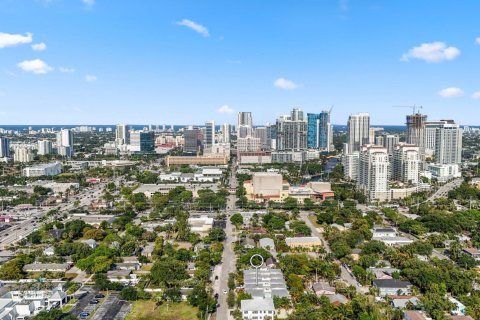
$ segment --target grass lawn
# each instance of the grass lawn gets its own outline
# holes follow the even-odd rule
[[[143,264],[140,270],[143,271],[150,271],[153,266],[153,263],[146,263],[148,264]]]
[[[321,226],[317,223],[317,216],[315,215],[311,216],[309,216],[308,219],[310,220],[314,227],[318,228],[319,227]]]
[[[155,303],[151,301],[137,301],[133,303],[131,312],[127,316],[126,320],[191,320],[196,319],[196,315],[199,309],[193,307],[189,305],[185,302],[175,303],[169,303],[167,312],[167,304],[165,303],[155,309]]]
[[[74,307],[78,301],[77,299],[71,299],[68,303],[63,306],[62,311],[62,312],[67,313],[71,311]]]

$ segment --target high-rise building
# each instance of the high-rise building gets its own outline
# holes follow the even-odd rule
[[[292,110],[291,115],[284,115],[277,119],[277,130],[276,149],[280,151],[289,151],[302,150],[307,148],[307,122],[303,116],[303,111],[296,108]]]
[[[419,147],[415,145],[405,144],[397,144],[394,149],[393,160],[393,179],[404,183],[409,184],[417,185],[419,181],[420,163],[419,151]]]
[[[347,127],[347,153],[352,153],[360,150],[363,145],[369,144],[370,140],[370,117],[369,113],[356,113],[350,115],[348,120]]]
[[[68,129],[61,129],[57,134],[56,138],[57,152],[58,154],[63,156],[70,157],[73,155],[74,151],[74,135],[72,130]]]
[[[427,154],[433,155],[435,152],[435,145],[437,129],[441,127],[445,122],[444,120],[439,120],[441,121],[429,121],[425,122],[425,150]]]
[[[389,155],[393,155],[395,147],[400,141],[400,139],[398,135],[385,135],[384,138],[383,142],[384,142],[383,146],[387,149],[387,152]]]
[[[379,135],[375,136],[375,143],[373,144],[380,146],[384,146],[385,144],[385,135]]]
[[[253,128],[249,126],[243,125],[237,127],[237,138],[244,138],[252,135]]]
[[[362,190],[367,197],[369,201],[389,201],[389,185],[388,181],[389,179],[390,165],[388,153],[386,148],[380,146],[370,145],[363,145],[360,151],[358,173],[357,186],[359,190]]]
[[[253,126],[252,113],[250,112],[238,112],[237,126],[237,130],[240,126],[244,126],[252,128]]]
[[[225,143],[230,143],[231,131],[231,125],[228,123],[224,123],[222,126],[221,130],[222,132],[222,142]]]
[[[359,152],[352,152],[354,153],[344,154],[342,157],[342,163],[344,167],[344,177],[347,179],[356,181],[358,178],[359,156]]]
[[[273,124],[267,123],[266,126],[266,143],[268,148],[275,150],[276,148],[277,127],[275,123]]]
[[[304,121],[304,115],[303,110],[302,110],[299,108],[293,108],[291,112],[291,120],[294,121]]]
[[[4,137],[0,137],[0,158],[3,158],[10,157],[10,141],[9,139]]]
[[[268,148],[267,139],[267,131],[266,127],[258,127],[254,129],[254,137],[259,139],[260,143],[260,148],[264,148],[262,149]]]
[[[130,134],[130,150],[135,152],[150,153],[155,152],[155,135],[153,131],[131,131]]]
[[[130,129],[129,125],[125,124],[118,124],[116,127],[116,143],[120,145],[125,144],[129,144],[130,142]]]
[[[332,126],[330,122],[330,111],[323,111],[319,114],[314,114],[308,113],[307,116],[308,127],[307,140],[307,144],[308,148],[316,149],[320,149],[328,152],[331,151],[333,142],[332,139]]]
[[[407,115],[406,120],[406,142],[409,144],[415,145],[419,147],[419,151],[420,159],[424,161],[425,155],[425,124],[428,116],[418,113],[410,115]]]
[[[32,150],[28,148],[17,148],[16,150],[15,148],[14,158],[14,162],[26,163],[31,162],[33,161],[34,157]]]
[[[215,143],[215,124],[213,120],[205,122],[205,145],[208,146],[213,146]]]
[[[238,138],[237,141],[237,152],[252,152],[261,150],[261,143],[260,138],[252,137],[253,136],[248,136],[244,138]]]
[[[371,127],[369,129],[369,143],[367,144],[375,144],[375,142],[376,136],[377,136],[385,129],[381,128]]]
[[[462,130],[457,123],[456,125],[453,120],[447,120],[436,129],[435,151],[435,162],[438,164],[461,164],[462,140]]]
[[[202,131],[198,128],[190,128],[185,130],[184,131],[184,147],[183,149],[185,153],[198,153],[201,151],[203,144],[203,135]]]
[[[51,154],[53,149],[52,146],[52,142],[48,140],[39,140],[38,143],[38,155],[44,155]]]

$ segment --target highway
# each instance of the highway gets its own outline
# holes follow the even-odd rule
[[[67,203],[62,203],[57,205],[45,207],[39,207],[31,210],[28,218],[15,224],[11,227],[0,232],[0,249],[4,250],[8,246],[26,237],[36,229],[40,227],[42,224],[50,222],[57,218],[56,215],[47,217],[45,221],[41,221],[50,210],[58,209],[59,214],[76,208],[74,202],[78,199],[80,202],[79,207],[88,206],[102,195],[103,188],[104,184],[99,184],[85,190],[77,195],[71,197]]]
[[[433,195],[429,197],[427,201],[432,202],[433,202],[438,198],[444,197],[448,197],[448,192],[458,187],[463,183],[464,179],[462,178],[457,178],[441,186]]]

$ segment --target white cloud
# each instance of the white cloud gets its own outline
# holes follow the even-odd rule
[[[460,97],[464,95],[464,91],[459,88],[455,87],[450,87],[439,91],[438,94],[442,97],[446,98],[455,97]]]
[[[182,21],[177,22],[177,25],[187,27],[206,37],[210,36],[208,29],[204,26],[193,21],[187,19],[183,19]]]
[[[45,43],[42,42],[42,43],[35,44],[31,45],[32,49],[35,51],[42,51],[46,50],[47,47]]]
[[[11,34],[0,32],[0,48],[2,48],[24,44],[30,43],[33,41],[31,33],[26,33],[25,35],[17,34]]]
[[[411,59],[418,59],[423,60],[427,62],[440,62],[446,60],[452,60],[459,56],[461,52],[458,48],[452,46],[448,47],[444,42],[433,42],[431,43],[424,43],[417,47],[415,47],[409,50],[408,53],[404,54],[401,58],[402,61],[408,61]]]
[[[58,68],[60,72],[65,73],[71,73],[75,72],[75,69],[73,68],[63,67],[61,66]]]
[[[224,105],[220,107],[217,111],[218,113],[227,114],[231,114],[235,112],[235,110],[234,109],[227,105]]]
[[[475,99],[480,99],[480,91],[476,91],[478,92],[474,92],[472,95],[472,98]]]
[[[31,72],[35,74],[45,74],[49,72],[53,71],[54,68],[49,66],[48,64],[43,61],[39,59],[34,59],[36,60],[26,60],[17,64],[17,66],[21,69],[26,72]]]
[[[86,75],[85,78],[86,81],[89,82],[93,82],[97,81],[97,77],[93,75]]]
[[[480,37],[477,37],[475,40],[476,44],[480,45]]]
[[[95,0],[82,0],[82,1],[86,6],[90,6],[90,7],[94,5],[95,4]]]
[[[273,85],[278,88],[284,90],[293,90],[299,87],[299,85],[298,85],[292,81],[284,78],[279,78],[274,81]]]

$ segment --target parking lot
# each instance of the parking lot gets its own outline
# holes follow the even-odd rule
[[[81,298],[80,297],[78,302],[75,306],[70,312],[70,315],[75,316],[73,317],[80,318],[80,313],[86,312],[90,314],[90,315],[94,313],[97,308],[99,308],[102,299],[98,299],[96,300],[100,300],[98,304],[90,304],[90,301],[95,300],[95,294],[96,296],[99,292],[92,287],[86,286],[82,289],[87,292],[89,292]]]
[[[129,303],[123,300],[120,300],[119,293],[112,293],[107,296],[94,315],[90,320],[107,320],[122,319],[126,316],[126,312],[119,313],[121,309],[125,312],[125,308],[121,308]],[[117,313],[118,315],[124,314],[122,318],[117,317]]]

